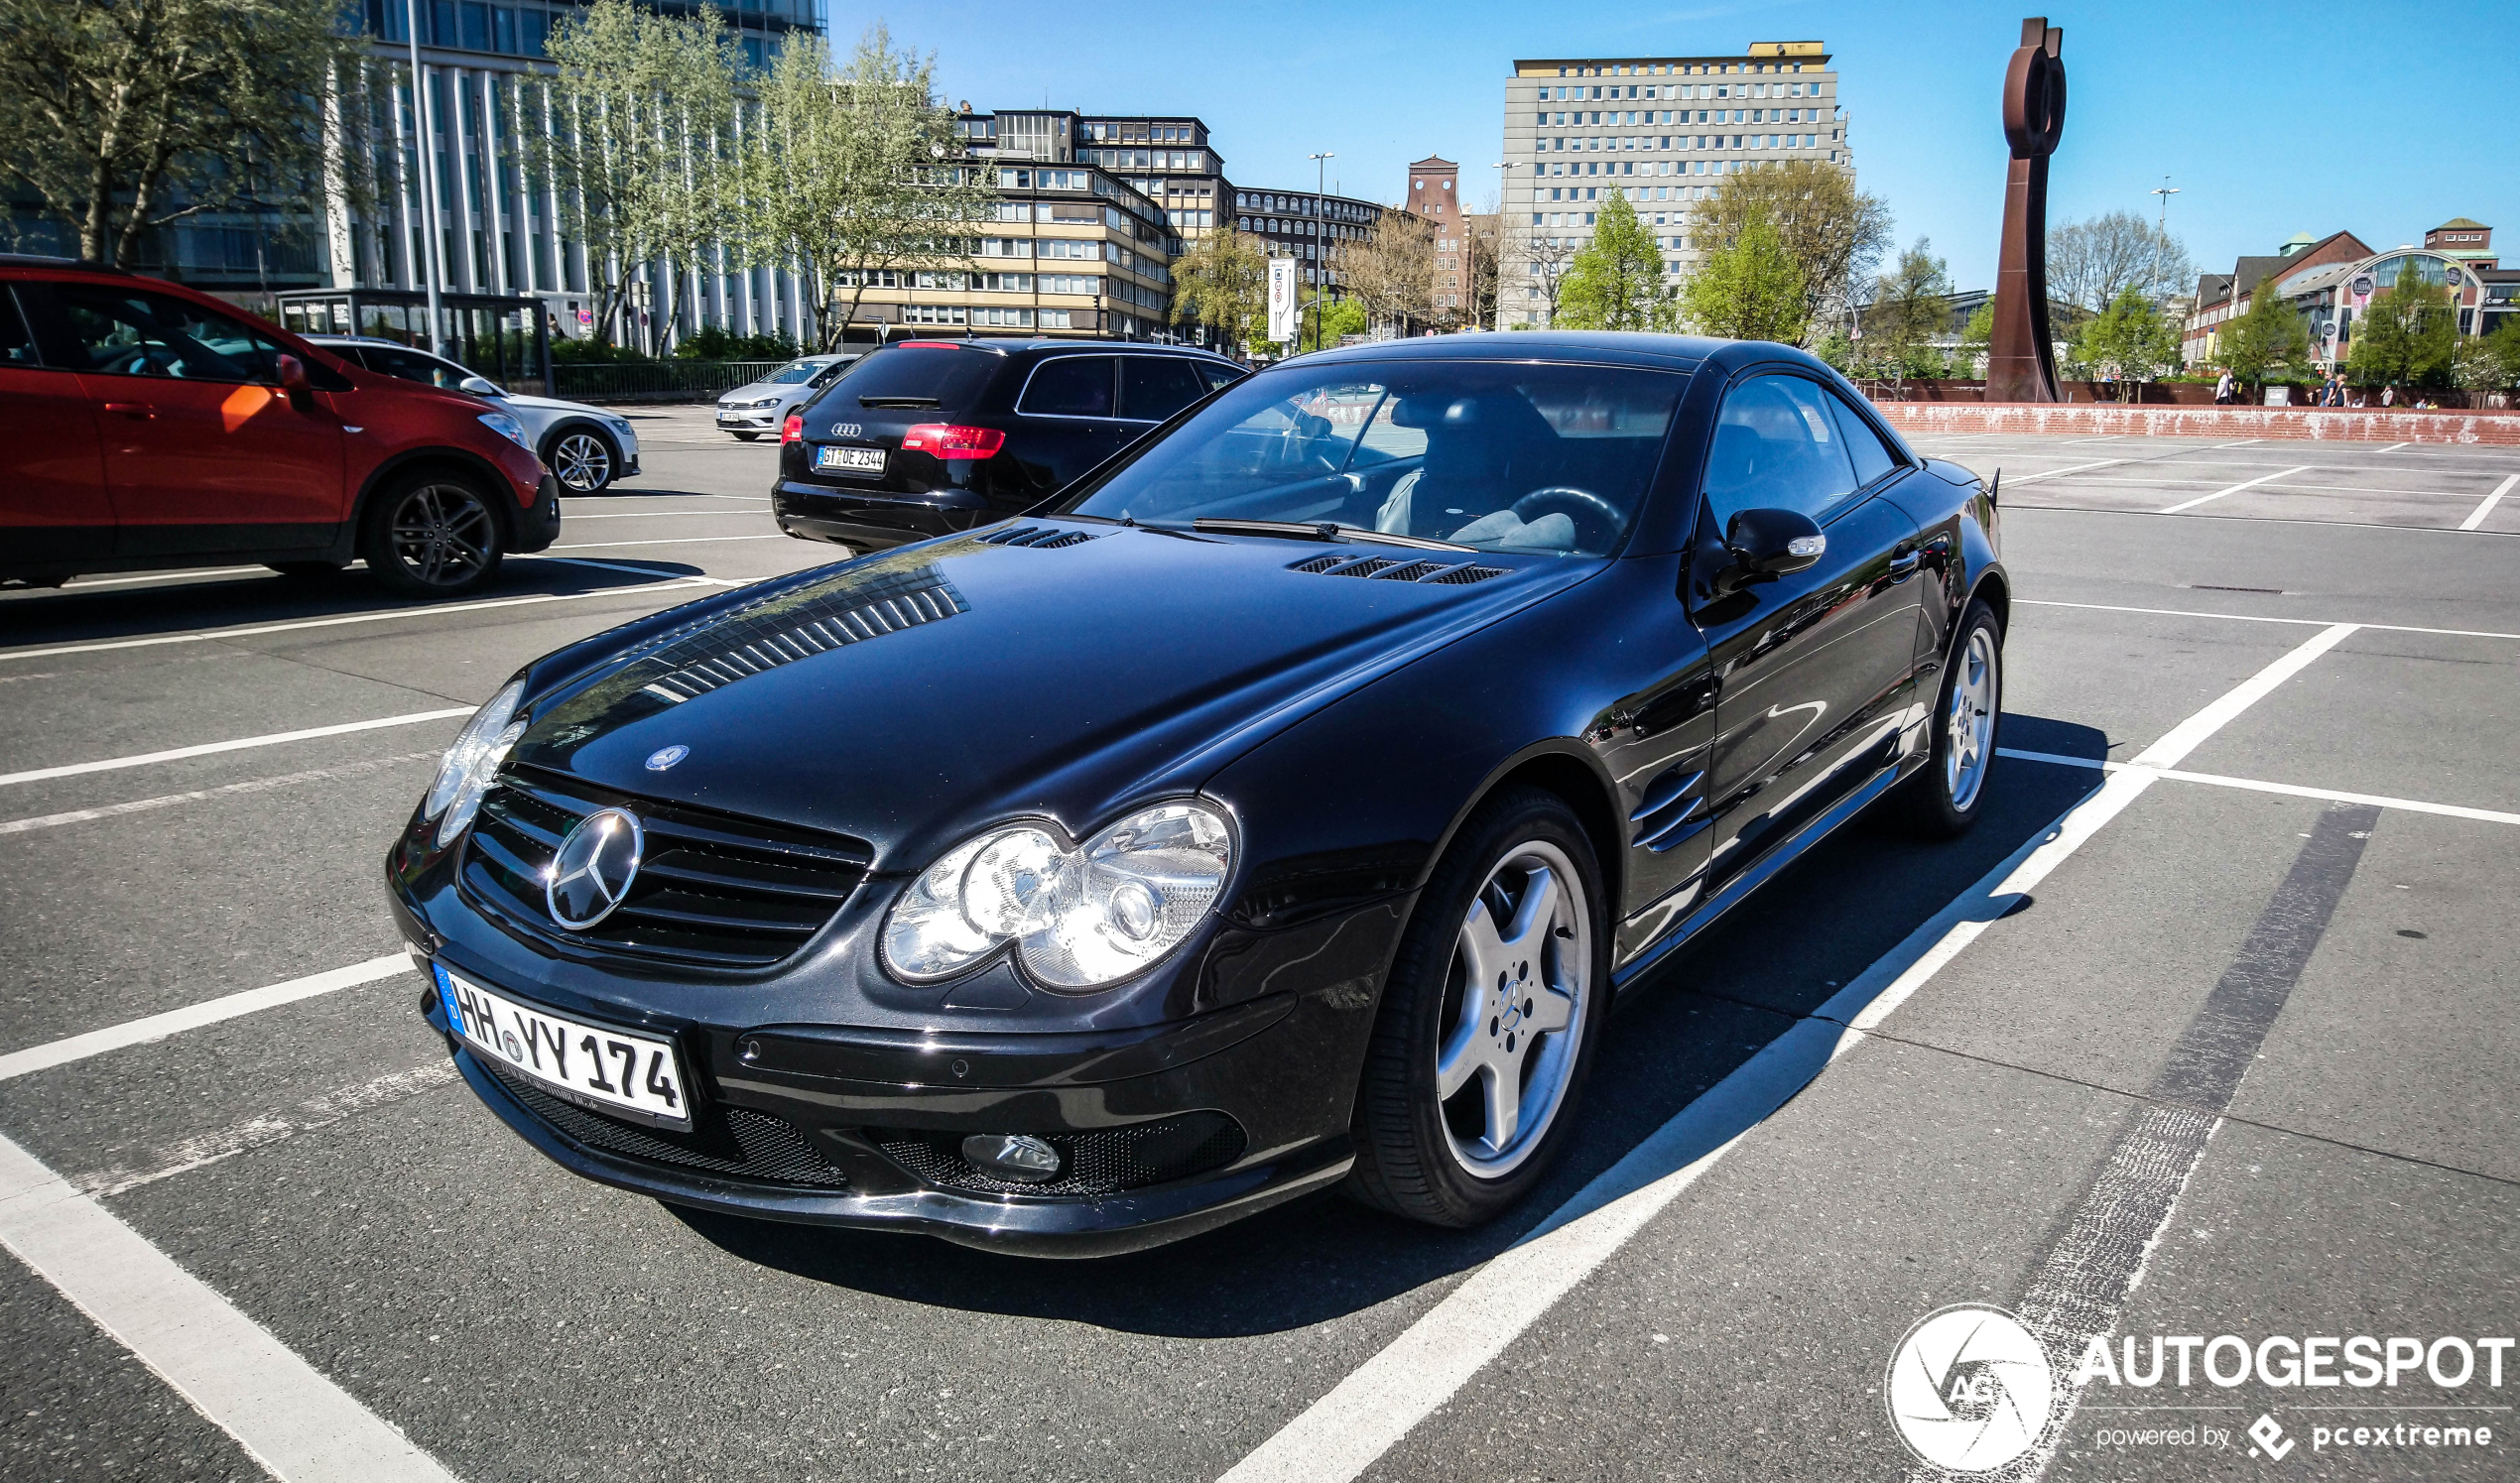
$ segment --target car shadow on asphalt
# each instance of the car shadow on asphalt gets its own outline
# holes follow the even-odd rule
[[[313,576],[287,576],[262,568],[159,586],[80,584],[56,589],[14,590],[0,605],[0,647],[115,640],[189,631],[389,612],[425,612],[447,601],[476,602],[532,596],[571,595],[638,586],[704,574],[699,565],[644,558],[597,564],[567,558],[528,555],[508,559],[489,586],[458,599],[425,600],[398,598],[358,567]]]
[[[1581,1109],[1582,1127],[1550,1176],[1507,1218],[1479,1231],[1446,1231],[1387,1216],[1333,1196],[1315,1197],[1156,1250],[1071,1264],[962,1249],[934,1238],[782,1225],[679,1208],[676,1217],[732,1256],[818,1282],[934,1306],[1082,1322],[1128,1332],[1204,1339],[1300,1329],[1439,1285],[1514,1245],[1698,1099],[1773,1044],[2099,786],[2101,771],[2005,759],[1991,773],[1978,824],[1960,841],[1922,842],[1866,814],[1764,887],[1620,999]],[[2108,737],[2079,723],[2007,714],[2004,745],[2095,760],[2106,757]],[[1763,1113],[1702,1129],[1688,1147],[1710,1148],[1753,1125]],[[1411,1311],[1441,1295],[1413,1297]]]

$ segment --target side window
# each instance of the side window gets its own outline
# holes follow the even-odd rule
[[[278,384],[275,344],[236,320],[169,296],[88,285],[64,284],[56,290],[74,341],[87,360],[83,369],[110,374],[226,383]]]
[[[1839,396],[1831,392],[1827,398],[1842,433],[1853,465],[1858,489],[1868,487],[1895,467],[1898,461],[1874,430]]]
[[[1026,415],[1107,418],[1113,417],[1114,358],[1110,356],[1076,355],[1047,359],[1034,370],[1017,410]]]
[[[1792,509],[1825,524],[1857,488],[1845,444],[1824,403],[1825,393],[1813,382],[1788,374],[1756,377],[1733,388],[1725,399],[1708,457],[1703,489],[1719,535],[1736,512],[1756,508]]]
[[[0,364],[20,368],[37,368],[41,362],[13,298],[4,286],[0,286]]]
[[[369,368],[400,378],[450,390],[456,390],[462,377],[459,369],[434,356],[419,351],[363,345],[361,353]]]
[[[1241,378],[1242,373],[1239,369],[1228,364],[1201,360],[1193,363],[1207,388],[1212,389],[1226,385]]]
[[[1166,420],[1199,398],[1208,390],[1186,359],[1165,355],[1141,355],[1121,358],[1121,417],[1150,422]]]

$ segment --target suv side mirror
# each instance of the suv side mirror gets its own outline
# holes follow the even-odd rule
[[[293,354],[281,353],[276,358],[276,369],[281,387],[293,400],[308,394],[312,388],[307,370],[302,360]]]
[[[1725,545],[1731,559],[1735,587],[1802,571],[1814,565],[1827,551],[1827,538],[1814,521],[1797,511],[1770,508],[1738,511],[1726,526]]]
[[[504,395],[503,391],[497,384],[477,375],[467,375],[458,384],[458,389],[468,394],[483,397],[496,397]]]

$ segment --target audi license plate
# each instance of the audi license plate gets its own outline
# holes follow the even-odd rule
[[[885,468],[886,452],[883,448],[824,445],[818,448],[816,469],[880,474]]]
[[[613,1027],[583,1023],[512,999],[450,974],[442,965],[432,965],[446,1019],[476,1053],[496,1057],[512,1069],[579,1105],[687,1131],[692,1125],[687,1088],[675,1047],[666,1040]]]

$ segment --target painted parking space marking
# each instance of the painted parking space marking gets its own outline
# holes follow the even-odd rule
[[[2355,632],[2355,624],[2324,629],[2166,733],[2137,756],[2144,765],[2105,775],[2102,785],[1816,1010],[1680,1112],[1507,1251],[1480,1267],[1411,1326],[1226,1472],[1220,1483],[1342,1483],[1355,1478],[1458,1391],[1779,1107],[1857,1043],[2174,765],[2252,705]]]
[[[356,1479],[364,1483],[454,1483],[453,1476],[421,1448],[93,1199],[77,1190],[11,1140],[0,1138],[0,1243],[171,1386],[196,1411],[237,1440],[258,1463],[289,1483]]]
[[[2227,776],[2160,768],[2160,776],[2166,780],[2307,799],[2352,803],[2487,822],[2520,825],[2520,813]],[[2120,771],[2134,764],[2012,748],[1997,748],[1997,755],[2031,762],[2108,772]]]
[[[2109,458],[2022,475],[2015,480],[2016,484],[2029,483],[2091,469],[2122,464],[2130,460],[2120,458]]]
[[[750,534],[686,538],[676,538],[587,543],[552,547],[553,551],[571,551],[636,547],[675,546],[768,540],[794,540],[784,531],[763,534]]]
[[[228,995],[17,1050],[0,1056],[0,1081],[131,1047],[152,1043],[185,1032],[300,1001],[359,987],[414,968],[409,954],[398,952],[354,964]]]
[[[332,781],[367,775],[411,762],[439,758],[441,752],[427,750],[329,768],[312,770],[93,807],[0,821],[0,836],[91,821],[225,797],[260,793],[316,782]]]
[[[2520,485],[2520,474],[2514,474],[2507,477],[2477,505],[2457,528],[2462,531],[2478,530],[2495,507],[2516,485]]]
[[[2036,599],[2016,599],[2016,605],[2263,623],[2325,627],[2331,626],[2334,620],[2257,615]],[[2520,641],[2520,633],[2464,630],[2356,621],[2352,627],[2377,631]]]
[[[0,775],[0,787],[146,766],[197,757],[466,716],[476,708],[467,705],[269,734]]]
[[[2176,514],[2269,482],[2312,470],[2316,465],[2302,465],[2266,474],[2161,510],[2160,514]]]

